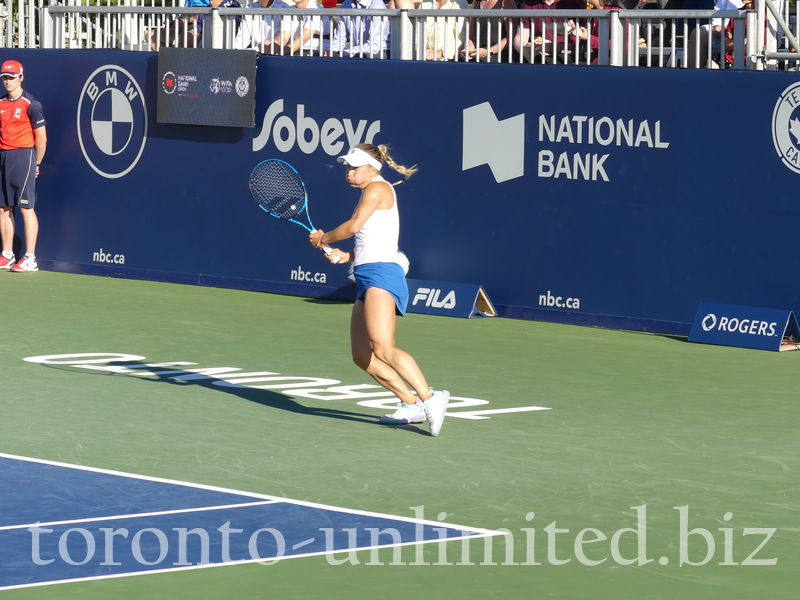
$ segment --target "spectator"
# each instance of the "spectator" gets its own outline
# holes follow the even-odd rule
[[[598,18],[587,19],[584,24],[568,21],[568,25],[571,30],[569,36],[570,43],[575,45],[576,37],[579,42],[579,45],[584,51],[587,44],[591,50],[590,55],[591,62],[596,62],[600,46],[600,24]],[[588,0],[593,8],[605,10],[622,10],[626,8],[623,0]],[[610,48],[610,39],[607,47]]]
[[[148,35],[151,51],[157,51],[162,46],[185,47],[195,47],[199,45],[200,37],[199,20],[193,16],[178,16],[175,20],[162,27],[152,29]],[[210,0],[185,0],[184,6],[188,8],[201,8],[210,6]]]
[[[376,58],[386,58],[388,49],[388,39],[390,31],[390,20],[384,16],[379,18],[356,16],[340,17],[334,30],[330,50],[331,55],[336,56]],[[381,10],[387,8],[383,0],[344,0],[341,9]]]
[[[330,29],[329,17],[313,16],[291,16],[287,15],[282,18],[279,32],[273,40],[268,53],[280,55],[322,55],[327,48],[329,41],[324,39],[325,31]],[[296,0],[295,9],[317,9],[322,10],[322,6],[315,0]]]
[[[281,17],[274,15],[246,15],[238,30],[234,43],[234,49],[255,49],[263,54],[270,53],[272,41],[277,37],[280,30]],[[281,0],[258,0],[247,5],[247,8],[269,8],[278,9],[289,8],[291,6]]]
[[[719,70],[721,61],[725,60],[725,56],[729,55],[732,61],[733,41],[733,33],[731,19],[712,19],[711,23],[696,27],[690,35],[687,50],[688,54],[687,65],[689,69],[704,68],[708,67]],[[717,0],[713,10],[730,10],[753,9],[754,0]],[[708,64],[709,45],[711,47],[712,61]]]
[[[462,59],[486,62],[500,62],[509,57],[508,49],[507,19],[503,19],[501,25],[498,19],[471,18],[468,23],[468,37],[466,47],[461,50]],[[471,8],[477,10],[509,9],[513,10],[517,8],[515,0],[473,0]],[[497,13],[492,13],[492,16],[497,17]]]
[[[241,8],[240,3],[236,0],[209,0],[209,6],[212,8]],[[203,32],[203,15],[197,15],[197,31],[199,35]],[[241,23],[241,16],[237,16],[235,20],[236,34],[238,30]],[[213,27],[208,27],[208,35],[212,34],[213,30]]]
[[[418,24],[419,45],[425,47],[425,60],[453,60],[457,58],[460,48],[465,45],[464,35],[465,29],[465,17],[429,17],[425,19],[424,26]],[[417,7],[422,10],[454,10],[470,8],[465,0],[423,0]]]
[[[522,20],[521,26],[516,29],[513,40],[514,48],[523,55],[528,62],[533,62],[537,54],[551,56],[559,45],[564,46],[567,26],[563,19],[557,20],[551,17],[540,17],[532,19],[528,18]],[[521,9],[546,10],[564,10],[568,9],[585,10],[587,6],[583,0],[524,0]]]

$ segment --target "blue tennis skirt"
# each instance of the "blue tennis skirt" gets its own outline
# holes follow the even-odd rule
[[[400,264],[387,262],[385,263],[368,263],[359,265],[354,268],[354,274],[357,286],[357,300],[363,300],[367,290],[373,286],[387,291],[394,297],[398,314],[404,317],[407,307],[409,294],[404,272]]]

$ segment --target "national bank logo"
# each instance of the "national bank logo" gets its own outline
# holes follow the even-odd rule
[[[784,90],[774,107],[772,122],[772,135],[775,148],[784,165],[796,173],[800,173],[800,109],[800,83],[795,83]]]
[[[135,79],[124,69],[115,65],[105,65],[94,71],[85,82],[78,104],[77,125],[79,143],[84,157],[93,170],[103,177],[113,179],[126,175],[138,162],[143,152],[147,136],[147,116],[145,100],[141,89]]]
[[[525,128],[525,115],[521,114],[502,120],[498,120],[490,104],[486,102],[463,110],[463,136],[462,171],[488,164],[497,183],[524,176]]]

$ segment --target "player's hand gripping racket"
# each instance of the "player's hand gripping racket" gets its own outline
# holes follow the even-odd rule
[[[252,172],[249,181],[249,187],[252,197],[263,210],[274,217],[297,224],[312,233],[316,230],[311,221],[308,210],[308,198],[305,185],[299,174],[292,166],[285,162],[277,159],[268,159],[257,165]],[[331,254],[332,248],[326,245],[322,248],[326,254]],[[334,256],[332,262],[336,263],[340,261],[339,257]]]

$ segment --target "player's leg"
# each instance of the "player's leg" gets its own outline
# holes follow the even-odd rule
[[[412,387],[421,400],[426,400],[431,394],[426,380],[413,357],[395,346],[396,306],[394,298],[388,291],[375,287],[367,289],[364,299],[364,319],[371,349],[374,356],[381,362],[390,366],[395,373]]]
[[[0,241],[2,244],[2,251],[6,254],[6,258],[2,260],[3,268],[8,268],[11,266],[6,264],[9,257],[13,260],[13,240],[15,228],[14,215],[14,189],[9,186],[6,170],[7,152],[0,152],[0,185],[2,186],[0,200]]]
[[[14,203],[19,207],[23,219],[26,248],[26,254],[11,268],[12,272],[21,273],[34,272],[38,270],[35,255],[39,227],[37,217],[35,212],[36,196],[35,188],[36,174],[35,158],[33,149],[20,149],[8,154],[5,164],[5,179],[7,196],[14,199]]]
[[[351,318],[351,349],[354,363],[369,374],[381,385],[393,393],[403,402],[407,404],[414,404],[417,400],[394,369],[389,365],[382,361],[373,353],[372,344],[366,321],[365,303],[361,300],[357,300],[354,307]]]
[[[0,270],[10,269],[14,265],[15,257],[13,253],[14,219],[13,207],[4,206],[0,206],[0,238],[2,241],[2,255],[0,255]]]
[[[14,231],[15,228],[13,211],[15,207],[0,206],[0,237],[2,240],[2,250],[5,252],[12,252]]]
[[[34,208],[19,208],[23,218],[25,241],[25,246],[26,254],[29,255],[35,256],[36,246],[38,237],[39,227],[38,218],[35,212]]]
[[[395,301],[393,296],[385,290],[374,287],[368,289],[364,298],[364,320],[371,350],[376,363],[388,364],[397,375],[402,385],[402,379],[413,387],[421,401],[411,408],[417,411],[422,408],[431,430],[431,435],[438,436],[442,426],[449,399],[449,392],[445,390],[434,392],[429,388],[426,380],[413,357],[395,346]],[[416,423],[421,420],[421,414],[414,419]],[[399,412],[410,412],[402,406]]]

